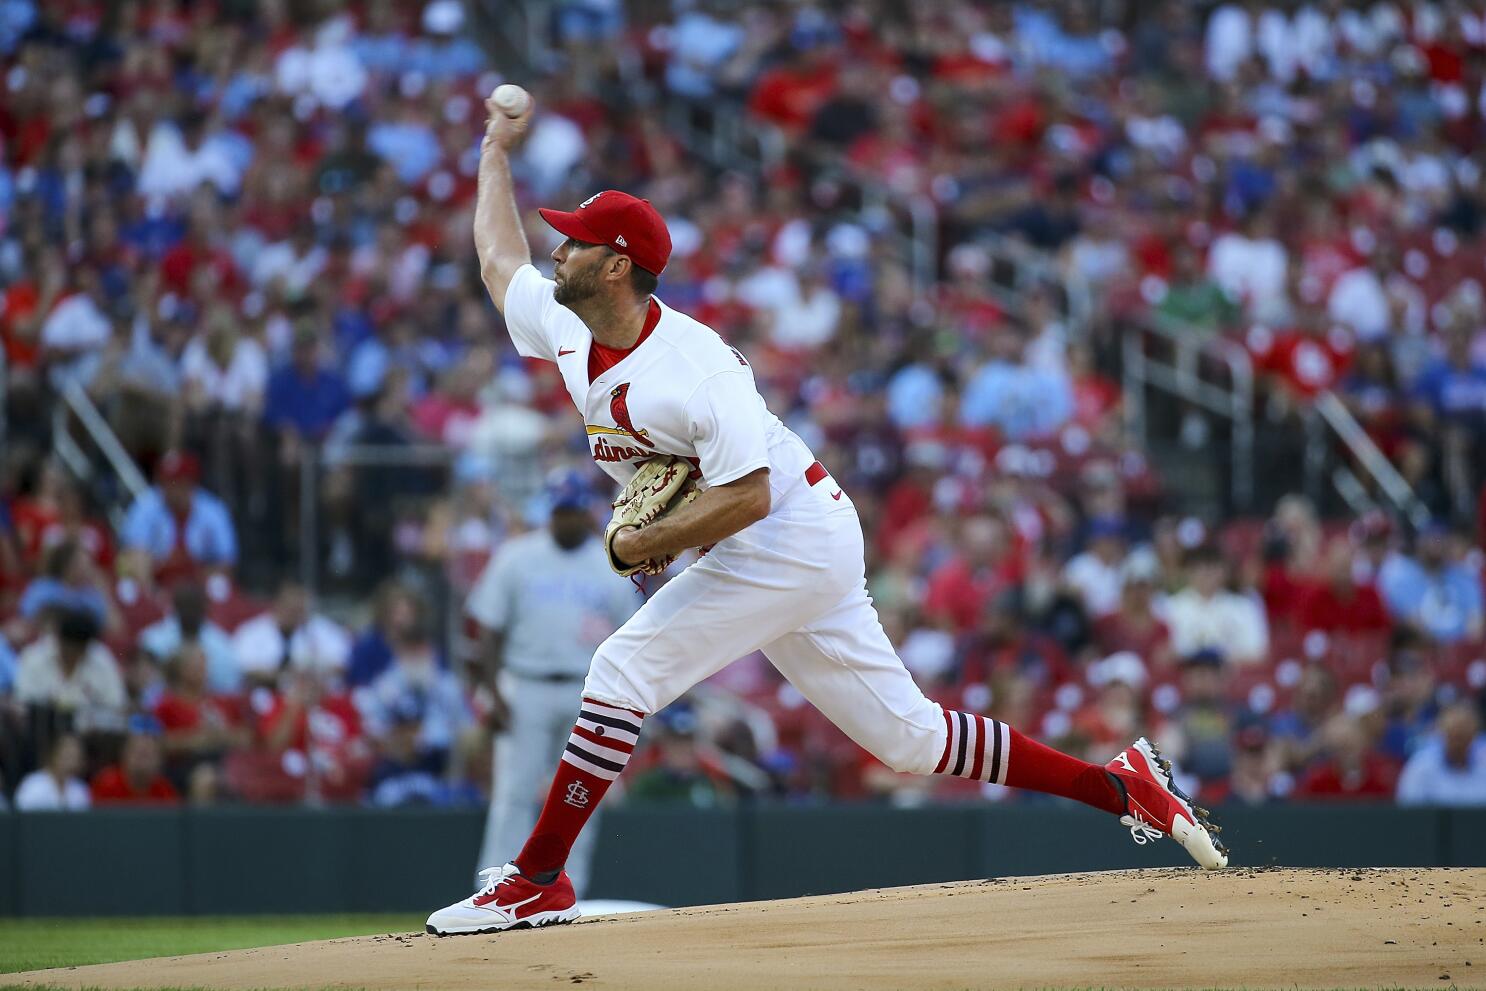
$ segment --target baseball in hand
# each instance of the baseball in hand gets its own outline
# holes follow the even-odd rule
[[[509,118],[518,118],[530,108],[532,101],[530,94],[521,86],[507,83],[499,86],[494,90],[491,96],[491,103]]]

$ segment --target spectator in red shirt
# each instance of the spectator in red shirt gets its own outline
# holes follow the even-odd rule
[[[876,549],[883,558],[896,558],[902,551],[899,544],[909,544],[905,538],[916,524],[934,511],[934,485],[944,470],[947,458],[943,446],[930,442],[909,443],[905,451],[905,471],[889,488],[882,501],[881,521],[875,532]]]
[[[1314,799],[1337,800],[1392,800],[1398,770],[1391,760],[1370,749],[1365,731],[1357,720],[1347,714],[1339,714],[1328,722],[1323,731],[1324,759],[1305,774],[1296,790],[1296,795]]]
[[[214,243],[214,232],[208,229],[211,215],[200,211],[191,211],[186,237],[165,253],[159,265],[164,286],[179,296],[195,296],[203,302],[225,296],[232,299],[241,289],[241,282],[231,255],[226,249]]]
[[[1321,392],[1335,386],[1349,369],[1354,356],[1355,344],[1352,331],[1331,321],[1315,304],[1305,303],[1291,326],[1276,330],[1261,326],[1252,327],[1244,339],[1255,365],[1270,376],[1271,385],[1278,390],[1280,396],[1294,402],[1311,400]]]
[[[1301,588],[1295,614],[1298,631],[1320,630],[1330,632],[1374,632],[1388,630],[1390,621],[1374,585],[1357,583],[1354,572],[1352,548],[1344,538],[1335,542],[1327,555],[1323,579]]]
[[[60,525],[65,491],[72,485],[62,465],[55,460],[49,459],[36,468],[31,486],[22,485],[30,491],[18,497],[12,508],[12,517],[17,537],[26,563],[33,567],[39,564],[46,548],[60,539],[55,530]]]
[[[348,800],[356,797],[369,771],[372,757],[356,707],[348,696],[329,692],[315,672],[301,671],[290,674],[285,690],[271,695],[255,694],[255,708],[258,712],[257,728],[262,746],[260,755],[275,774],[289,777],[287,792],[279,790],[286,782],[275,782],[276,795],[296,794],[300,798],[310,781],[321,797]]]
[[[1279,624],[1294,617],[1302,589],[1314,581],[1321,570],[1322,531],[1314,508],[1305,496],[1292,494],[1281,498],[1277,504],[1274,515],[1266,524],[1261,549],[1264,565],[1262,592],[1267,614],[1272,623]]]
[[[66,268],[64,259],[60,252],[36,252],[22,266],[20,279],[10,284],[4,293],[0,293],[0,351],[7,361],[14,385],[22,381],[21,372],[27,373],[25,380],[38,365],[41,357],[40,334],[43,322],[57,301],[66,292]],[[40,277],[28,274],[40,271]]]
[[[925,615],[958,633],[966,633],[975,627],[991,599],[999,592],[1016,583],[1020,578],[1008,529],[1003,519],[989,514],[978,514],[965,520],[960,528],[959,541],[960,552],[930,575],[924,606]]]
[[[492,375],[493,355],[488,349],[473,352],[460,363],[445,373],[436,389],[430,391],[414,403],[411,412],[412,423],[422,436],[430,440],[460,448],[467,446],[482,412],[479,395],[481,389]]]
[[[807,29],[796,29],[790,51],[784,64],[764,74],[758,81],[749,99],[749,107],[756,115],[793,133],[803,132],[811,124],[819,110],[835,95],[838,84],[838,68],[831,49],[824,38]]]
[[[173,804],[179,801],[179,794],[162,772],[163,756],[159,740],[154,734],[136,730],[127,737],[118,763],[104,768],[97,773],[90,784],[94,805],[117,804]]]
[[[154,714],[164,730],[163,745],[172,762],[189,769],[219,756],[229,749],[247,744],[249,736],[242,722],[242,714],[237,699],[209,694],[206,655],[199,643],[187,642],[167,665],[168,687],[155,706]]]

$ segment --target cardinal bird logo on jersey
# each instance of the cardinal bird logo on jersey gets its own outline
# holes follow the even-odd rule
[[[611,417],[619,428],[644,446],[654,449],[655,445],[649,438],[647,431],[635,427],[627,407],[627,394],[631,385],[626,382],[618,385],[611,391],[610,408]]]

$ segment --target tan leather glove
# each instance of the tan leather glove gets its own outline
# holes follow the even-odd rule
[[[700,491],[690,477],[692,465],[684,459],[673,455],[659,455],[643,463],[612,505],[615,511],[605,530],[605,547],[611,567],[618,574],[628,576],[638,573],[657,576],[676,560],[674,555],[633,563],[620,562],[614,551],[613,542],[618,533],[626,527],[642,528],[698,497]]]

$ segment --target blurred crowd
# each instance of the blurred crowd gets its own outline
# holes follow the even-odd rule
[[[569,204],[611,186],[646,196],[667,216],[676,248],[658,293],[747,352],[764,396],[852,492],[869,535],[869,585],[889,633],[926,691],[1101,762],[1139,733],[1153,733],[1205,799],[1259,802],[1296,797],[1486,804],[1478,442],[1486,417],[1477,130],[1486,108],[1486,18],[1454,3],[766,2],[568,0],[543,27],[552,50],[522,81],[540,109],[514,170],[537,261],[556,245],[534,207]],[[217,4],[0,1],[0,314],[5,422],[0,462],[0,794],[21,809],[122,801],[483,802],[500,710],[458,607],[492,553],[544,519],[543,475],[587,455],[556,368],[517,357],[481,287],[469,235],[484,95],[502,78],[475,39],[479,4],[320,0]],[[1409,530],[1381,513],[1332,522],[1294,495],[1257,520],[1173,516],[1159,476],[1123,432],[1117,344],[1131,323],[1156,320],[1186,335],[1230,334],[1268,375],[1265,415],[1283,423],[1322,389],[1336,388],[1436,515]],[[633,801],[727,802],[754,795],[919,801],[972,795],[974,783],[894,776],[839,735],[756,655],[726,670],[655,721],[623,784]],[[938,281],[922,292],[875,191],[933,206]],[[763,164],[702,155],[670,123],[714,124],[727,113],[783,151]],[[1015,238],[1054,260],[1057,278],[1007,299],[990,285],[995,238]],[[76,396],[87,396],[147,478],[133,492],[84,449]],[[1076,283],[1097,299],[1092,322],[1076,325],[1061,303]]]

